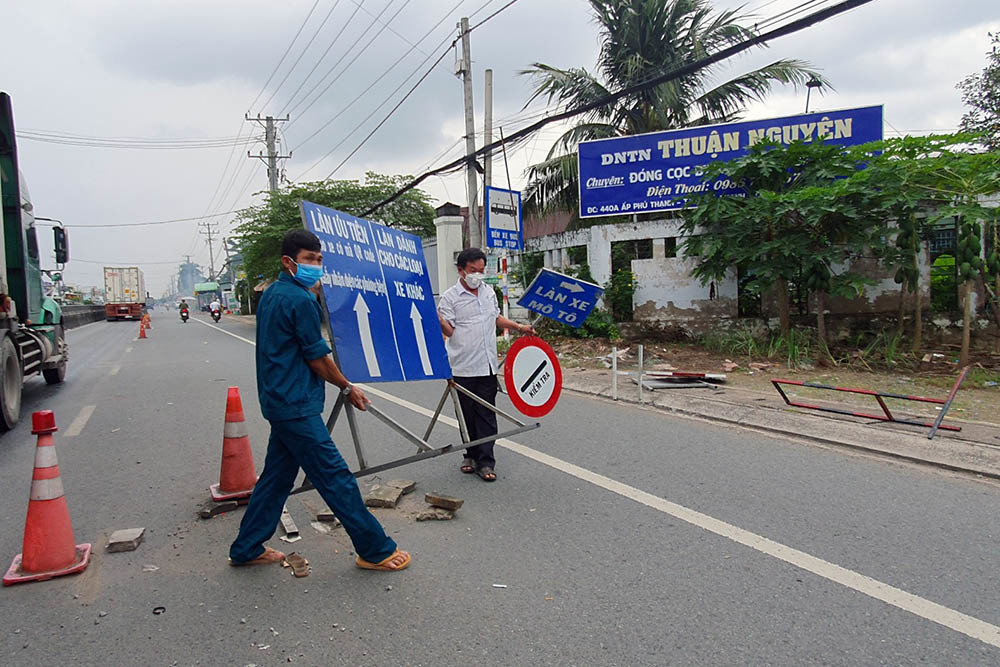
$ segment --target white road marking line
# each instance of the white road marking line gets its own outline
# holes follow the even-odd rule
[[[125,349],[125,353],[129,353],[133,351],[133,347],[131,346],[130,346]]]
[[[496,444],[528,458],[696,526],[861,593],[996,647],[1000,649],[1000,627],[991,624],[866,576],[675,503],[663,499],[636,488],[509,440],[501,438]],[[388,400],[419,414],[432,417],[433,411],[367,385],[359,385],[368,393]],[[458,425],[454,418],[441,415],[438,419],[456,429]]]
[[[97,406],[95,405],[89,405],[82,408],[80,412],[63,434],[63,437],[74,437],[79,435],[85,427]]]
[[[237,339],[247,343],[253,346],[257,346],[254,341],[238,335],[221,328],[212,324],[203,321],[197,318],[191,318],[191,320],[199,323],[233,337]]]
[[[121,368],[121,364],[117,364],[111,369],[110,374],[111,376],[115,376],[120,372]]]
[[[806,553],[699,512],[655,496],[649,493],[507,439],[499,439],[496,444],[513,452],[609,491],[770,556],[823,578],[1000,649],[1000,627]],[[369,394],[380,397],[419,414],[432,418],[433,411],[368,385],[358,384]],[[208,326],[256,347],[255,342],[204,322]],[[453,418],[441,414],[438,420],[456,429],[459,423]]]

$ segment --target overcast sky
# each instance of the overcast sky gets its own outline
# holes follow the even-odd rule
[[[463,14],[474,24],[506,4],[506,0],[291,0],[279,3],[256,0],[49,0],[4,2],[0,88],[12,96],[18,129],[99,137],[200,140],[264,135],[260,126],[242,121],[245,113],[292,117],[280,126],[286,178],[297,181],[324,179],[363,139],[457,35],[455,24]],[[718,72],[718,82],[785,56],[804,59],[823,71],[837,89],[811,102],[811,110],[885,104],[886,135],[955,130],[963,109],[955,83],[984,66],[990,31],[1000,30],[1000,11],[995,0],[878,0],[733,60]],[[261,144],[188,150],[130,150],[45,143],[22,138],[18,149],[37,215],[60,219],[68,225],[122,224],[201,216],[247,206],[268,185],[263,163],[245,156],[263,149]],[[521,0],[472,33],[477,128],[482,131],[483,69],[494,69],[495,116],[508,134],[544,108],[539,103],[522,112],[532,86],[518,71],[533,62],[594,69],[600,43],[586,0]],[[413,174],[463,154],[462,82],[453,75],[455,54],[449,53],[391,119],[332,177],[359,178],[367,171]],[[81,286],[101,285],[101,264],[140,264],[146,273],[148,291],[159,297],[186,254],[208,269],[209,252],[195,220],[164,225],[71,230],[71,260],[65,279]],[[552,127],[508,156],[513,187],[522,187],[524,166],[542,159],[560,130]],[[777,89],[767,102],[748,109],[748,120],[802,112],[805,90]],[[716,8],[743,7],[761,21],[803,4],[803,0],[716,1]],[[458,175],[427,180],[424,188],[440,202],[466,203],[464,179]],[[232,229],[232,215],[213,218],[223,236]],[[264,85],[290,43],[291,50],[268,85]],[[40,234],[47,257],[52,244],[48,232]],[[497,161],[494,179],[502,186],[503,164]]]

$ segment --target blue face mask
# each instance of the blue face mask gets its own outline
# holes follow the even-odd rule
[[[298,263],[296,263],[297,269],[293,277],[300,284],[307,288],[311,288],[318,281],[322,278],[323,274],[322,266]]]

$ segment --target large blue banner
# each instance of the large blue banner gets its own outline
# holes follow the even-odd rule
[[[883,139],[882,105],[861,108],[805,114],[786,117],[683,129],[580,143],[578,148],[580,200],[580,217],[593,217],[683,209],[689,195],[713,190],[720,195],[740,195],[743,191],[725,178],[710,184],[701,182],[701,167],[715,161],[728,161],[744,155],[753,144],[768,140],[786,144],[799,140],[821,140],[842,145],[856,145]]]
[[[420,238],[411,234],[302,200],[301,206],[304,225],[319,237],[322,245],[324,275],[321,280],[339,365],[345,376],[352,382],[378,382],[447,379],[451,377],[451,370],[441,331]]]

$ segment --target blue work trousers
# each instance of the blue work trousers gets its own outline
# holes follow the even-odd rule
[[[283,507],[293,486],[300,467],[345,528],[358,555],[370,562],[378,563],[395,553],[396,545],[365,505],[355,478],[332,440],[321,415],[290,420],[270,422],[271,430],[264,468],[255,487],[240,526],[238,535],[230,549],[230,558],[235,564],[250,561],[264,553],[264,542],[272,537],[277,527]]]

